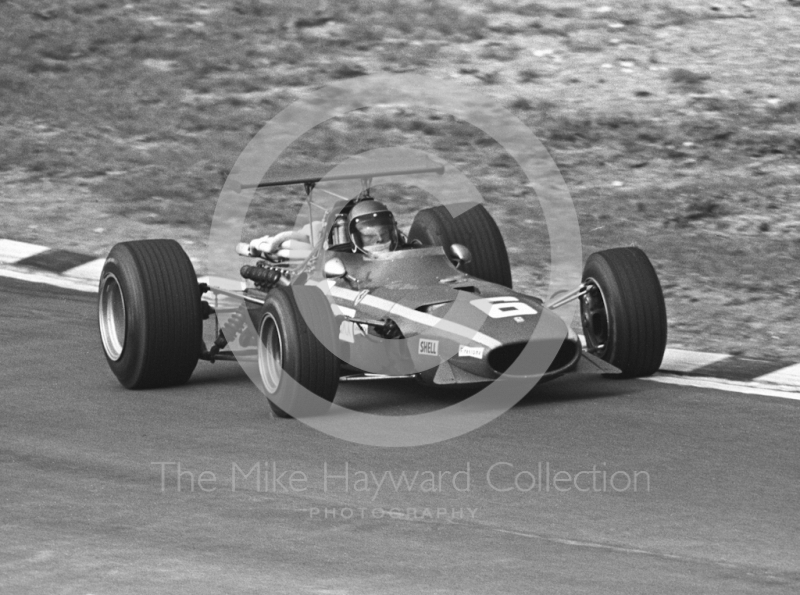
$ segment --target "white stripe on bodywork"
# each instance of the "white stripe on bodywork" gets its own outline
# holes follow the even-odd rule
[[[371,295],[367,295],[359,303],[406,319],[415,322],[455,335],[462,338],[480,343],[491,349],[501,346],[502,343],[480,332],[458,323],[410,308],[388,300]],[[334,297],[354,301],[360,292],[332,285],[329,290]]]

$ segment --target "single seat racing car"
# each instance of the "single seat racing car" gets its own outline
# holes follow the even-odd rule
[[[433,386],[482,385],[514,379],[547,380],[578,370],[637,377],[651,375],[660,367],[667,340],[666,308],[659,280],[646,254],[636,247],[615,248],[591,254],[585,264],[581,284],[570,293],[545,300],[513,290],[509,257],[499,228],[483,204],[440,205],[418,211],[407,234],[400,231],[387,207],[375,199],[370,187],[371,179],[406,174],[442,174],[443,166],[430,161],[418,164],[359,164],[334,179],[362,179],[363,190],[353,198],[343,197],[303,229],[236,245],[244,261],[238,288],[199,282],[188,256],[175,240],[148,240],[119,243],[112,249],[101,274],[99,297],[100,332],[107,362],[121,383],[131,389],[173,386],[187,382],[199,360],[256,358],[263,389],[275,414],[286,417],[302,415],[310,399],[331,403],[341,380],[410,377]],[[314,187],[327,173],[303,171],[264,178],[257,188],[304,184],[311,216]],[[554,311],[574,299],[579,300],[585,345]],[[203,341],[203,320],[216,319],[213,343]]]

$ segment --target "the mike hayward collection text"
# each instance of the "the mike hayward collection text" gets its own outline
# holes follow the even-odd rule
[[[453,495],[484,489],[500,492],[558,493],[651,492],[651,479],[649,471],[614,469],[606,461],[581,469],[560,469],[549,461],[537,461],[524,464],[507,461],[499,461],[478,466],[466,461],[460,468],[444,469],[363,469],[346,461],[334,463],[322,462],[318,467],[301,469],[278,461],[232,462],[227,469],[199,469],[178,461],[159,461],[150,463],[159,475],[161,492],[215,492],[219,490],[269,492],[277,494],[316,491],[357,494],[376,500],[379,496],[392,493],[413,492],[424,494],[447,493]]]

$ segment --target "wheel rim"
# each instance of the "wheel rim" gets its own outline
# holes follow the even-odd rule
[[[113,274],[107,274],[104,278],[100,291],[99,308],[99,318],[102,341],[107,356],[113,361],[119,360],[124,349],[127,329],[124,297],[119,282]]]
[[[282,343],[276,319],[268,312],[262,320],[259,332],[258,357],[260,375],[267,391],[271,394],[276,394],[283,373],[282,356]]]
[[[593,278],[588,278],[584,282],[588,289],[580,301],[582,325],[587,344],[588,351],[602,358],[608,349],[609,341],[609,316],[604,296],[600,287]]]

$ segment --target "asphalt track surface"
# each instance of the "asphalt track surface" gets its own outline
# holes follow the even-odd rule
[[[200,364],[190,383],[178,389],[132,392],[120,388],[104,361],[96,326],[94,295],[0,278],[3,339],[0,348],[0,452],[2,520],[0,547],[0,593],[614,593],[797,593],[800,589],[800,402],[655,383],[574,376],[544,385],[494,422],[457,439],[425,447],[390,449],[359,446],[324,436],[296,421],[272,420],[265,401],[235,363]],[[336,399],[343,404],[378,414],[411,414],[446,405],[459,397],[404,382],[343,384]],[[398,476],[420,474],[414,487],[356,483],[362,472]],[[540,465],[581,480],[529,487]],[[616,489],[608,485],[610,475],[621,472],[638,479],[637,489],[623,489],[625,476],[618,473]],[[444,472],[441,487],[421,484],[426,471]],[[307,482],[288,482],[291,472],[305,474]],[[349,480],[323,477],[343,474],[347,463]],[[261,477],[244,475],[260,464]]]

